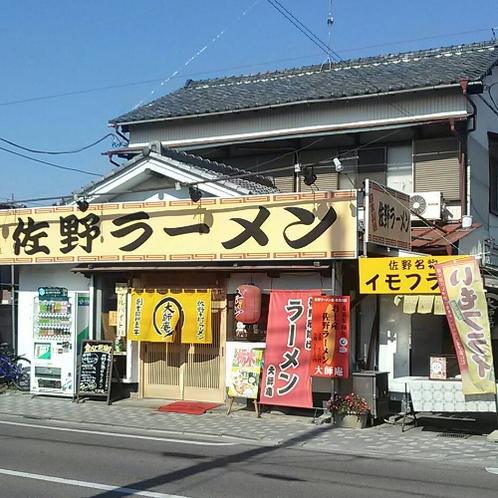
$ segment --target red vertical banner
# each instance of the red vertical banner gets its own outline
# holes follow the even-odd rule
[[[350,313],[350,296],[329,296],[327,297],[314,297],[312,312],[312,343],[310,367],[310,376],[323,377],[348,378],[349,372]]]
[[[310,374],[312,306],[313,297],[321,295],[319,290],[309,290],[307,291],[271,291],[270,301],[262,386],[260,398],[260,404],[309,408],[313,407]]]

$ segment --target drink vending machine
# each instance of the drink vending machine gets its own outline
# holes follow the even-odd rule
[[[89,292],[68,292],[67,288],[57,287],[39,287],[38,296],[34,298],[34,322],[33,341],[34,351],[31,369],[31,392],[35,394],[50,394],[66,396],[73,396],[76,388],[76,366],[79,346],[83,339],[88,339],[89,326]]]

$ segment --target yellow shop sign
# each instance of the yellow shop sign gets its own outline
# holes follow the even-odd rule
[[[330,192],[300,193],[226,198],[207,198],[198,203],[187,200],[93,204],[83,213],[75,206],[66,206],[10,210],[2,211],[2,236],[0,240],[0,264],[62,263],[116,262],[257,260],[357,258],[357,192],[352,189]]]
[[[415,257],[409,257],[359,258],[359,288],[361,294],[440,294],[439,288],[434,266],[436,264],[462,258],[463,256],[419,256]]]

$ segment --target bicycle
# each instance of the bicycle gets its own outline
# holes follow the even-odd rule
[[[22,355],[15,355],[12,349],[7,343],[2,343],[0,346],[0,380],[2,380],[8,385],[12,384],[17,390],[26,392],[30,390],[30,380],[31,362]]]

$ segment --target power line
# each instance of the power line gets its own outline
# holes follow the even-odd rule
[[[357,51],[383,47],[400,45],[408,43],[431,40],[435,39],[472,34],[485,32],[489,32],[490,28],[485,28],[487,29],[482,29],[469,31],[465,31],[454,33],[442,34],[433,36],[400,40],[396,42],[391,42],[366,46],[352,48],[345,50],[340,51],[343,53],[353,51]]]
[[[327,45],[294,16],[281,4],[276,0],[267,0],[267,2],[286,18],[292,24],[313,43],[320,49],[323,51],[329,56],[329,52]]]
[[[53,163],[34,158],[21,153],[10,150],[0,146],[0,150],[1,150],[10,154],[17,156],[39,163],[44,164],[48,166],[63,170],[77,172],[83,174],[94,176],[103,176],[97,173],[91,172],[77,168],[73,168],[55,164]],[[46,199],[41,199],[44,200]]]
[[[96,141],[88,145],[75,150],[67,151],[49,151],[33,149],[16,143],[8,140],[4,138],[0,137],[0,141],[12,146],[28,152],[39,154],[55,155],[59,155],[72,154],[78,153],[93,147],[98,144],[104,141],[107,137],[112,137],[116,140],[116,135],[112,133],[108,133],[108,134]]]
[[[496,111],[498,111],[498,106],[491,92],[491,90],[498,82],[495,82],[488,87],[487,92],[490,98],[494,105]]]
[[[165,79],[157,88],[150,92],[150,96],[154,95],[156,91],[160,89],[163,86],[198,57],[212,44],[216,42],[233,24],[237,23],[240,19],[246,15],[249,10],[255,7],[260,0],[256,0],[251,8],[242,12],[242,13],[238,18],[223,29],[209,42],[205,45],[195,54],[187,60],[181,68],[173,72],[171,76]],[[133,110],[141,106],[145,99],[143,99],[133,107]]]
[[[345,62],[337,53],[329,47],[317,36],[310,30],[298,19],[291,13],[277,0],[266,0],[300,31],[309,39],[326,53],[327,57],[332,58],[331,54],[334,54],[336,62]],[[392,101],[386,93],[381,91],[380,88],[363,75],[358,73],[354,67],[349,68],[353,76],[371,86],[380,96],[380,97],[385,99],[388,104],[406,116],[412,116],[412,114],[394,101]]]
[[[48,95],[4,102],[0,102],[0,107],[53,99],[106,91],[129,87],[161,82],[165,81],[165,77],[107,86]],[[310,55],[292,58],[281,59],[277,59],[266,62],[247,65],[242,65],[199,72],[188,73],[183,76],[177,75],[169,77],[169,80],[178,79],[184,76],[187,79],[208,74],[223,73],[264,66],[313,58],[318,54],[310,54]],[[349,48],[340,51],[340,53],[344,53],[366,50],[383,47],[401,45],[416,42],[484,32],[488,32],[490,28],[473,30],[434,36],[401,40],[380,44]]]
[[[247,173],[239,175],[227,175],[218,178],[196,182],[188,185],[191,186],[207,183],[213,183],[227,181],[231,179],[240,179],[253,177],[256,175],[265,175],[269,173],[279,172],[295,168],[293,165],[260,171]],[[1,147],[0,149],[8,153],[34,161],[52,167],[64,170],[76,172],[93,176],[102,176],[101,174],[64,166],[41,160]],[[325,159],[330,159],[337,157],[340,159],[347,159],[350,154],[355,153],[360,150],[399,132],[401,130],[394,130],[371,141],[357,147],[349,150],[340,155],[335,155]],[[266,161],[257,165],[258,168],[265,165],[270,164],[290,155],[303,151],[324,140],[325,137],[321,137],[302,148],[285,153],[275,158]],[[56,196],[49,198],[34,199],[19,201],[20,202],[35,202],[38,200],[51,200],[64,198],[68,196]],[[151,191],[156,190],[155,187],[144,191]],[[128,193],[132,191],[121,192]],[[103,137],[102,140],[107,137]]]
[[[219,177],[185,184],[184,187],[195,186],[207,183],[217,183],[229,181],[233,179],[249,178],[287,170],[294,170],[295,165],[289,165],[276,168],[272,168],[261,171],[232,175],[226,175]],[[350,149],[342,154],[330,156],[345,160],[351,155],[362,149],[400,132],[402,130],[394,130],[353,149]],[[257,166],[261,166],[269,164],[290,155],[294,155],[296,152],[300,152],[322,141],[326,137],[322,137],[299,149],[291,151],[282,155],[264,162]],[[16,202],[28,203],[42,201],[66,199],[72,197],[72,195],[62,195],[46,197],[16,200]],[[157,187],[149,187],[142,189],[131,189],[120,191],[109,192],[108,195],[115,195],[126,194],[134,192],[149,192],[157,190]],[[86,196],[99,195],[103,196],[107,194],[91,194]],[[85,197],[84,194],[79,197]]]

